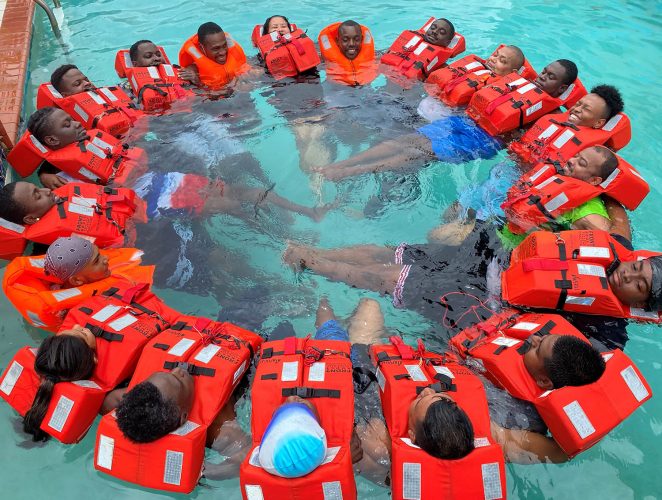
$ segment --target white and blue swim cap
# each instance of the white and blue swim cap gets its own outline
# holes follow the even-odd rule
[[[321,464],[325,457],[327,446],[326,436],[313,413],[305,404],[296,402],[283,404],[275,411],[263,437],[259,452],[258,460],[263,469],[274,475],[289,478],[301,477],[311,472]]]

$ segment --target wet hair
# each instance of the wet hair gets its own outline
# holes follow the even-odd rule
[[[594,146],[594,149],[600,153],[603,159],[603,162],[600,167],[599,172],[599,176],[603,178],[603,180],[608,178],[614,171],[618,165],[618,159],[614,153],[608,148],[604,146]]]
[[[290,23],[287,17],[280,15],[273,15],[266,19],[265,23],[263,25],[262,29],[262,33],[263,35],[268,33],[268,29],[270,21],[274,18],[276,17],[280,17],[284,19],[287,25],[290,32],[292,32],[292,28]]]
[[[591,93],[595,94],[602,98],[605,101],[607,110],[606,111],[605,119],[610,119],[617,114],[623,111],[624,105],[620,92],[614,86],[602,84],[604,85],[599,85],[591,89]]]
[[[466,413],[453,401],[442,399],[431,404],[428,409],[424,418],[414,430],[416,440],[415,444],[432,456],[442,459],[459,459],[469,454],[474,448],[474,433],[472,424]]]
[[[146,381],[137,385],[124,395],[116,410],[117,425],[124,435],[130,440],[136,443],[147,443],[152,442],[164,436],[178,428],[180,424],[180,410],[175,401],[170,399],[166,400],[156,386],[150,382]]]
[[[514,45],[508,45],[505,47],[513,51],[514,53],[515,70],[517,71],[518,70],[523,66],[525,61],[525,57],[523,51],[518,47]]]
[[[567,386],[581,386],[593,383],[599,379],[605,370],[605,361],[598,351],[590,344],[572,336],[562,335],[554,345],[551,357],[545,360],[544,366],[555,390]]]
[[[138,56],[138,52],[140,45],[147,43],[154,43],[150,40],[143,39],[136,42],[132,45],[131,46],[129,50],[130,59],[134,61],[136,60]]]
[[[360,32],[360,24],[353,20],[346,20],[340,24],[338,28],[338,33],[342,27],[355,27],[359,29]]]
[[[13,182],[5,185],[0,191],[0,217],[10,222],[17,224],[24,224],[24,218],[27,214],[26,208],[17,202],[14,198],[14,194],[17,183]]]
[[[27,124],[28,131],[38,140],[43,143],[45,139],[51,132],[51,125],[50,118],[51,114],[59,108],[53,107],[44,107],[34,112],[30,117]]]
[[[446,18],[438,18],[434,20],[437,21],[443,21],[447,23],[449,27],[450,31],[450,34],[451,40],[453,36],[454,38],[455,33],[455,29],[454,25],[451,21]]]
[[[87,379],[91,376],[95,366],[94,352],[83,339],[69,335],[58,335],[45,338],[37,352],[34,367],[36,372],[42,378],[31,407],[26,413],[23,420],[23,428],[25,432],[32,435],[34,441],[44,441],[48,439],[48,435],[40,428],[49,406],[55,384],[59,382],[67,382]]]
[[[565,71],[565,75],[562,84],[565,85],[569,85],[575,82],[577,78],[578,74],[578,69],[575,63],[569,60],[565,59],[560,59],[556,61],[563,67]]]
[[[223,33],[222,28],[217,24],[213,22],[206,22],[199,26],[197,31],[198,39],[199,43],[203,43],[208,35],[219,33]]]
[[[67,72],[73,69],[78,69],[77,65],[70,64],[66,64],[59,67],[53,72],[51,76],[50,81],[54,88],[59,92],[61,92],[60,86],[62,79]]]

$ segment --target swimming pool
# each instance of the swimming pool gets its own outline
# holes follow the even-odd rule
[[[429,12],[429,2],[310,2],[254,1],[218,13],[218,2],[163,2],[115,0],[87,2],[81,0],[62,2],[67,21],[63,32],[72,52],[65,57],[52,37],[42,12],[37,14],[24,116],[32,112],[36,88],[58,65],[72,61],[98,84],[114,84],[113,58],[116,51],[143,37],[158,40],[174,59],[181,43],[205,20],[217,20],[253,55],[249,39],[252,26],[273,13],[284,13],[314,36],[330,22],[351,17],[371,27],[378,48],[384,49],[404,27],[418,27],[433,13],[447,16],[467,38],[468,52],[486,53],[501,41],[519,44],[537,69],[556,57],[574,59],[586,86],[611,82],[621,88],[633,126],[633,140],[622,153],[648,179],[652,192],[632,218],[636,248],[662,248],[661,223],[649,214],[662,210],[658,172],[651,161],[662,153],[659,102],[654,100],[660,71],[651,70],[651,62],[660,61],[660,3],[595,1],[588,5],[578,2],[560,7],[556,2],[528,1],[459,2],[441,11]],[[301,336],[312,331],[317,300],[326,293],[340,318],[349,315],[360,297],[374,295],[308,275],[297,277],[280,262],[287,237],[330,247],[370,242],[379,244],[424,241],[427,231],[437,223],[440,213],[470,181],[485,179],[493,162],[476,162],[466,165],[433,165],[406,179],[404,191],[392,194],[384,205],[370,198],[380,190],[380,182],[369,175],[338,188],[341,205],[318,224],[297,216],[290,227],[278,216],[269,216],[250,224],[229,216],[217,216],[201,225],[211,235],[203,244],[222,248],[214,257],[219,264],[213,278],[180,291],[163,290],[163,299],[188,313],[216,317],[220,314],[248,321],[263,317],[266,332],[287,317]],[[508,466],[508,491],[512,498],[656,498],[662,490],[658,445],[662,431],[662,403],[655,397],[603,441],[566,465]],[[154,498],[168,495],[134,488],[94,471],[92,464],[95,427],[79,445],[67,447],[51,441],[43,447],[24,447],[24,437],[9,423],[18,421],[7,405],[0,405],[0,440],[5,450],[0,482],[13,498],[90,498]],[[241,107],[231,102],[207,105],[217,113],[239,114],[242,122],[235,127],[243,148],[251,152],[281,194],[306,205],[316,204],[318,197],[299,165],[299,157],[291,127],[260,89],[251,93],[259,121],[241,115]],[[631,326],[627,351],[655,391],[661,390],[659,354],[662,350],[659,330],[651,326]],[[0,363],[3,367],[19,346],[40,341],[44,333],[26,328],[3,297],[0,307],[2,313]],[[421,335],[431,339],[437,327],[413,313],[394,310],[386,299],[380,299],[388,326],[411,339]],[[238,481],[218,482],[205,481],[192,495],[199,498],[239,498]],[[332,153],[343,159],[366,142],[355,143],[351,130],[333,144]],[[389,498],[388,492],[359,479],[360,498]],[[398,123],[371,131],[374,138],[391,135],[409,124]],[[331,201],[337,189],[328,183],[321,189],[321,200]],[[366,219],[358,214],[368,201],[374,208]]]

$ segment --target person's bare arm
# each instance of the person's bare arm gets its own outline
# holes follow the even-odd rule
[[[626,211],[620,203],[608,197],[602,198],[609,217],[609,219],[597,214],[589,215],[577,220],[572,225],[574,229],[601,230],[607,231],[611,233],[618,234],[624,237],[630,242],[632,238],[630,223]]]
[[[219,453],[227,458],[222,462],[217,464],[209,462],[205,462],[204,475],[208,478],[218,480],[224,480],[238,477],[240,465],[249,451],[252,445],[250,437],[243,431],[237,422],[235,420],[224,422],[215,438],[211,447]]]
[[[519,464],[531,464],[544,462],[561,463],[568,461],[569,457],[565,454],[558,444],[554,439],[535,432],[511,429],[506,429],[492,422],[491,427],[492,435],[495,441],[502,446],[506,461]]]
[[[101,408],[99,412],[102,415],[104,415],[115,409],[119,404],[123,396],[126,392],[128,388],[122,388],[120,389],[116,389],[108,393],[105,397]]]

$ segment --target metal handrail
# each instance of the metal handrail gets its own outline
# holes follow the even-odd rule
[[[43,8],[48,18],[51,25],[52,30],[55,36],[62,42],[62,38],[60,29],[55,16],[53,12],[50,7],[46,4],[44,0],[34,0],[36,4]],[[56,0],[54,2],[56,8],[61,6],[60,1]]]

